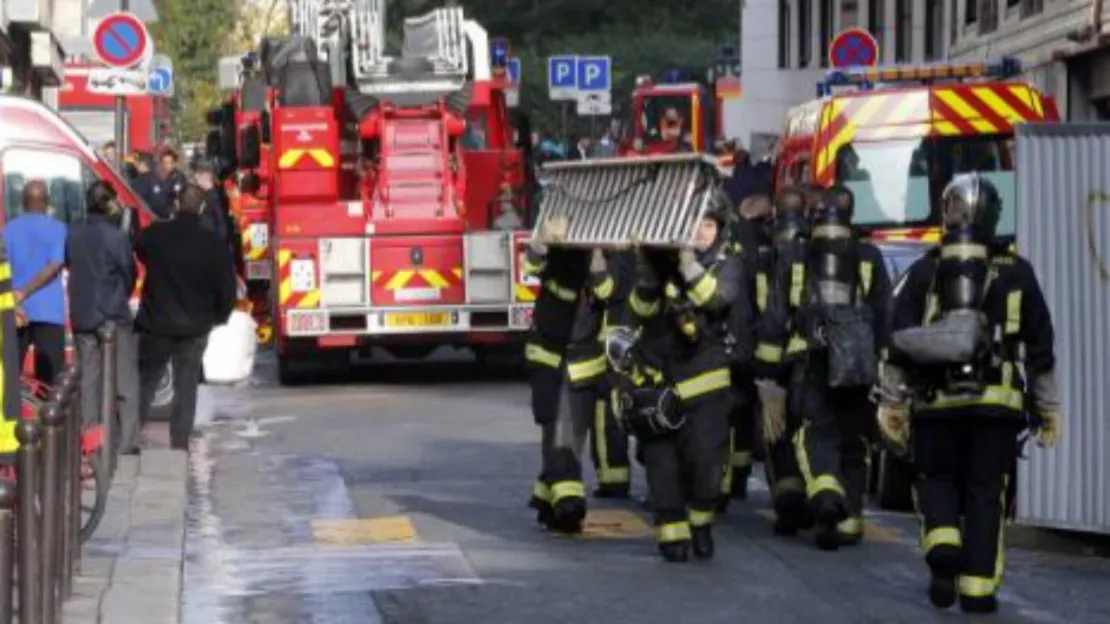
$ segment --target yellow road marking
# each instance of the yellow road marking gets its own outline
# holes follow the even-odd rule
[[[581,539],[637,539],[650,537],[654,534],[648,523],[641,517],[632,511],[619,509],[599,509],[588,511],[583,527],[583,531],[579,534],[570,537]]]
[[[314,538],[317,542],[336,545],[345,545],[416,542],[418,538],[415,528],[408,516],[388,516],[384,517],[349,519],[316,519],[312,521],[312,530]]]

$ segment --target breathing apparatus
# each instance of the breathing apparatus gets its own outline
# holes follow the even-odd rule
[[[616,328],[605,339],[605,354],[612,368],[619,376],[615,409],[622,428],[642,439],[654,439],[677,431],[685,422],[679,406],[680,400],[672,388],[661,384],[645,375],[637,353],[640,336],[639,330]]]

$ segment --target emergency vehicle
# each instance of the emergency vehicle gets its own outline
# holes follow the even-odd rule
[[[894,280],[921,254],[941,239],[939,196],[955,174],[977,170],[996,185],[1006,207],[998,231],[1009,238],[1015,233],[1016,193],[1014,174],[1014,126],[1060,119],[1054,101],[1031,85],[1016,79],[1022,72],[1020,60],[1006,56],[996,61],[831,70],[818,85],[818,99],[789,110],[775,167],[775,186],[803,183],[842,184],[855,193],[855,223],[881,247]],[[880,504],[885,507],[910,508],[909,484],[913,471],[884,452],[875,479]]]
[[[398,356],[420,357],[443,345],[472,347],[480,353],[518,348],[529,325],[538,285],[524,276],[522,262],[529,194],[518,192],[524,183],[525,152],[514,142],[505,97],[508,80],[494,77],[487,32],[458,8],[444,8],[404,21],[404,56],[385,55],[385,0],[359,0],[340,7],[315,0],[292,2],[293,31],[304,35],[268,42],[259,56],[269,90],[262,122],[237,126],[239,169],[249,166],[261,179],[269,210],[269,239],[276,348],[282,382],[294,380],[296,362],[383,347]]]
[[[715,142],[724,138],[724,124],[723,111],[727,85],[736,80],[724,78],[715,81],[697,80],[694,72],[682,70],[670,70],[665,73],[662,82],[654,82],[650,76],[638,76],[632,95],[631,141],[624,148],[630,154],[658,154],[676,152],[676,143],[664,136],[663,129],[668,111],[676,112],[680,119],[682,135],[688,137],[690,151],[697,153],[711,153]]]
[[[99,66],[77,63],[67,63],[65,67],[65,82],[59,93],[59,109],[63,117],[68,121],[92,144],[99,145],[115,139],[115,96],[90,93],[88,86],[90,71]],[[149,94],[127,96],[127,136],[129,150],[155,153],[169,141],[171,128],[171,116],[168,98]],[[122,152],[124,146],[118,146]]]

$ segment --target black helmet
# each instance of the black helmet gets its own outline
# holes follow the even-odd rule
[[[732,204],[730,198],[722,189],[718,188],[713,191],[709,197],[707,210],[704,214],[704,218],[711,218],[717,221],[719,226],[725,227],[730,220]]]
[[[792,186],[779,190],[774,199],[774,237],[779,240],[792,239],[800,235],[808,235],[807,208],[807,194],[805,189],[796,186]]]
[[[1002,211],[1002,199],[995,185],[980,174],[974,172],[956,175],[943,191],[940,203],[942,224],[946,232],[961,230],[969,230],[975,239],[985,243],[990,242],[995,238]]]
[[[809,216],[812,228],[813,238],[852,238],[851,223],[854,206],[854,196],[848,188],[840,185],[835,185],[823,193],[821,198],[810,209]]]
[[[106,182],[100,181],[96,181],[87,189],[86,196],[86,204],[90,211],[100,214],[109,214],[113,211],[111,203],[117,199],[117,194],[114,188]]]

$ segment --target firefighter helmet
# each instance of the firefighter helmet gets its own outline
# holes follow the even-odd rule
[[[1001,216],[1002,207],[1002,199],[994,184],[977,172],[956,175],[943,191],[941,198],[941,219],[946,232],[963,229],[970,230],[975,239],[981,242],[989,242],[994,239]]]

